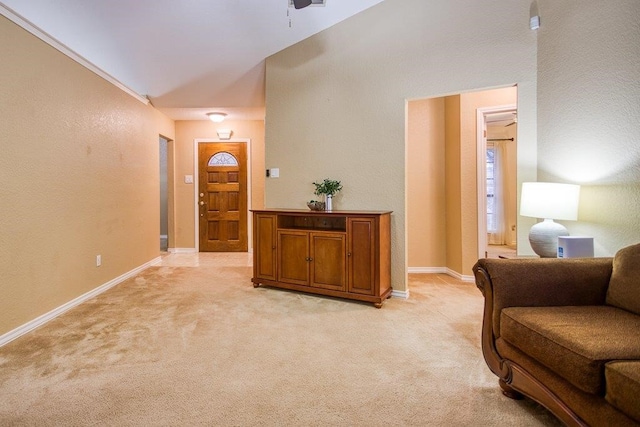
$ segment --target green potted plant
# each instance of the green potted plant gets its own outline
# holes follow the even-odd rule
[[[313,182],[315,189],[314,194],[318,196],[325,196],[325,208],[328,212],[332,210],[332,199],[335,194],[341,191],[342,187],[341,182],[336,180],[331,180],[327,178],[320,182]]]

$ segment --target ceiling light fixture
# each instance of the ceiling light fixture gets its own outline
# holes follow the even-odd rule
[[[293,0],[293,4],[295,8],[295,9],[299,9],[304,8],[312,4],[312,0]]]
[[[207,113],[207,115],[211,121],[216,122],[214,123],[219,123],[223,121],[227,115],[226,113],[216,112],[210,112],[212,113]]]
[[[304,8],[308,6],[326,6],[326,0],[288,0],[289,7],[295,7],[295,9],[299,9]]]

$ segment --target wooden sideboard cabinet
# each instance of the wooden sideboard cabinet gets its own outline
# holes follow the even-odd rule
[[[263,285],[370,302],[380,309],[384,300],[391,296],[392,289],[390,281],[390,211],[316,211],[273,209],[269,210],[253,210],[253,287]]]

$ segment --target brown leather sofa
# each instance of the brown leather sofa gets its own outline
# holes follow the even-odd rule
[[[569,426],[640,426],[640,244],[622,249],[612,258],[554,259],[480,259],[473,268],[477,285],[485,297],[482,343],[484,357],[491,371],[499,377],[499,383],[505,395],[514,398],[527,396],[543,405]]]

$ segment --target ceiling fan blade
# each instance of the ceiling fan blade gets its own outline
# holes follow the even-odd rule
[[[504,126],[507,127],[517,124],[516,123],[518,122],[514,121],[506,125]]]
[[[312,4],[312,0],[293,0],[294,8],[296,9],[300,9],[308,6]]]

